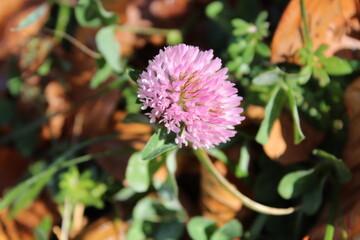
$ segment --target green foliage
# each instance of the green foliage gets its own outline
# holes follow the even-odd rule
[[[177,147],[177,146],[174,142],[174,138],[176,137],[172,134],[168,134],[166,129],[167,128],[163,127],[157,130],[152,136],[147,143],[142,152],[142,159],[145,160],[150,160],[168,151]]]
[[[354,69],[348,61],[339,58],[335,56],[329,57],[324,56],[324,52],[328,47],[324,45],[319,46],[314,52],[312,48],[312,44],[305,46],[297,52],[300,57],[300,61],[304,66],[306,72],[311,72],[313,75],[319,82],[320,87],[324,87],[328,85],[330,81],[329,75],[334,76],[340,76],[347,75],[352,73]]]
[[[173,240],[179,239],[183,232],[186,215],[185,211],[178,205],[176,207],[172,207],[161,204],[161,202],[153,198],[146,197],[138,201],[133,211],[130,228],[127,234],[127,239],[146,239],[151,238],[160,240],[175,239]]]
[[[120,72],[121,70],[120,55],[120,47],[119,43],[115,38],[115,30],[114,26],[108,26],[101,28],[97,33],[95,38],[97,47],[99,51],[107,62],[115,72]]]
[[[72,204],[81,203],[87,206],[93,206],[98,208],[102,208],[104,204],[102,198],[103,194],[107,191],[107,186],[103,183],[94,181],[92,173],[89,169],[80,174],[79,170],[75,166],[68,168],[68,171],[61,174],[59,184],[59,193],[57,197],[59,201],[63,202],[65,198],[69,199]]]
[[[260,126],[260,128],[256,136],[256,141],[262,144],[266,144],[268,140],[271,129],[272,126],[274,122],[278,117],[285,103],[285,99],[283,90],[280,87],[276,87],[273,91],[271,95],[271,97],[265,109],[265,117]]]
[[[137,103],[137,88],[131,85],[126,87],[125,87],[122,93],[124,98],[126,99],[126,111],[131,114],[133,113],[137,113],[139,112],[141,108],[141,104]]]
[[[101,4],[101,1],[97,0],[79,0],[76,6],[75,11],[75,15],[77,20],[82,26],[87,27],[99,27],[105,25],[114,24],[118,22],[118,20],[115,14],[110,12],[106,11]]]
[[[281,196],[286,199],[295,199],[302,196],[302,203],[303,207],[302,211],[309,215],[312,215],[316,213],[320,207],[323,201],[323,193],[327,184],[331,184],[335,187],[350,180],[351,174],[344,164],[343,161],[328,153],[322,150],[315,150],[314,155],[324,160],[314,167],[309,169],[290,172],[283,176],[278,186],[278,191]]]
[[[242,225],[238,220],[234,219],[219,228],[216,225],[216,221],[212,220],[202,217],[193,217],[187,225],[187,230],[189,234],[193,240],[231,240],[235,238],[238,238],[242,236]]]
[[[242,236],[243,229],[241,224],[237,219],[233,219],[215,231],[213,235],[211,236],[210,240],[231,240],[235,238],[238,238]]]
[[[92,88],[96,88],[98,87],[106,81],[113,73],[112,67],[111,67],[109,63],[107,63],[104,59],[100,59],[96,61],[97,65],[97,70],[90,83],[90,87]]]
[[[214,1],[207,6],[206,11],[206,15],[210,18],[215,18],[223,11],[224,7],[222,2],[220,1]]]
[[[147,191],[149,187],[151,182],[149,168],[150,162],[148,161],[144,161],[141,156],[141,152],[136,152],[130,157],[126,170],[126,179],[130,187],[137,192],[143,192]]]
[[[310,169],[308,170],[300,170],[292,172],[284,176],[280,182],[278,188],[279,193],[282,197],[286,199],[290,199],[296,197],[297,197],[304,192],[306,187],[312,186],[312,181],[317,180],[314,176],[314,169]]]
[[[49,239],[52,228],[52,221],[50,217],[47,216],[43,218],[43,219],[40,223],[34,230],[34,236],[35,240],[47,240]]]
[[[206,151],[210,156],[214,157],[219,160],[227,164],[229,164],[229,160],[225,153],[219,149],[217,148],[213,148],[209,149],[206,149]]]
[[[174,29],[171,30],[170,29],[166,35],[166,41],[168,45],[175,45],[179,44],[183,42],[183,37],[181,31]]]
[[[270,50],[268,46],[261,41],[268,35],[268,30],[269,24],[265,21],[267,17],[267,13],[262,11],[258,16],[254,23],[249,23],[242,19],[237,18],[232,20],[231,23],[233,27],[233,39],[229,45],[228,44],[227,52],[229,60],[226,64],[230,72],[234,73],[236,78],[240,78],[245,75],[250,74],[251,71],[250,66],[254,60],[257,54],[261,57],[270,57]]]
[[[161,199],[167,202],[176,201],[178,198],[178,187],[175,175],[176,169],[176,154],[178,149],[174,149],[166,153],[166,158],[165,162],[167,170],[167,176],[165,180],[163,181],[154,181],[153,184],[155,188],[157,191],[157,193]]]
[[[235,173],[236,177],[240,178],[244,178],[249,176],[249,172],[250,156],[249,150],[247,145],[245,145],[241,147],[240,152],[239,160],[237,165],[236,166]]]
[[[192,239],[197,240],[205,240],[209,239],[216,229],[216,222],[213,220],[208,219],[203,217],[193,217],[189,222],[187,225],[187,230]]]
[[[19,22],[18,27],[13,30],[18,31],[19,31],[33,24],[47,12],[48,7],[47,3],[44,3],[39,6],[33,11],[26,16]]]

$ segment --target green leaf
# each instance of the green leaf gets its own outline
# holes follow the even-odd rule
[[[153,234],[151,239],[162,240],[175,240],[180,239],[181,236],[183,231],[184,226],[184,222],[179,219],[173,219],[164,221],[159,224],[158,225],[154,234]]]
[[[133,221],[131,224],[129,229],[126,234],[126,239],[146,240],[147,238],[143,230],[143,221]]]
[[[147,191],[150,185],[150,181],[151,181],[149,173],[149,161],[143,161],[142,157],[141,156],[141,152],[136,152],[130,157],[126,170],[126,180],[131,188],[135,190],[137,192],[143,192]]]
[[[140,112],[141,104],[136,103],[137,97],[137,90],[135,87],[131,86],[127,86],[123,91],[122,93],[124,97],[126,100],[126,111],[129,113],[136,113]]]
[[[9,80],[7,82],[7,87],[11,95],[16,96],[18,96],[20,93],[21,89],[23,85],[23,82],[20,76],[14,75],[15,76],[10,76]]]
[[[306,214],[311,215],[315,214],[317,212],[321,205],[323,200],[323,194],[325,185],[328,175],[326,175],[319,180],[318,180],[312,188],[303,195],[303,210]]]
[[[6,99],[0,99],[0,126],[4,126],[8,124],[13,117],[15,113],[15,104],[13,101]]]
[[[305,84],[309,81],[311,77],[312,67],[309,65],[305,65],[307,66],[303,67],[299,73],[300,74],[296,74],[297,81],[300,85],[304,85]]]
[[[207,5],[205,12],[208,17],[212,19],[216,18],[224,9],[224,6],[222,2],[220,1],[214,1]]]
[[[319,85],[322,87],[324,87],[329,84],[330,80],[329,76],[325,70],[321,68],[315,67],[313,69],[313,74],[315,78],[319,80]]]
[[[249,170],[250,156],[249,152],[248,147],[247,145],[244,145],[241,147],[239,161],[237,167],[236,165],[235,175],[239,178],[244,178],[248,176],[249,174]]]
[[[210,237],[217,228],[216,223],[214,220],[207,219],[203,217],[194,217],[188,222],[187,226],[187,230],[190,236],[193,240],[206,240],[210,239]]]
[[[329,75],[336,76],[340,76],[350,74],[353,72],[353,69],[350,63],[347,61],[338,57],[334,56],[332,57],[324,58],[320,58],[320,62],[324,68],[324,69]]]
[[[175,30],[170,30],[166,35],[166,41],[168,45],[175,45],[179,44],[183,42],[183,39],[182,34],[180,30],[174,29]]]
[[[275,120],[276,120],[280,113],[283,107],[285,98],[283,91],[278,85],[272,92],[271,97],[267,104],[265,108],[265,117],[261,123],[260,128],[256,136],[256,141],[261,144],[263,145],[267,143],[272,126]]]
[[[49,239],[52,228],[52,221],[51,217],[47,216],[43,218],[43,219],[40,223],[34,230],[34,236],[35,240],[47,240]]]
[[[171,201],[178,198],[178,186],[174,175],[170,173],[169,173],[167,177],[164,182],[163,182],[158,186],[156,187],[157,191],[158,194],[161,199],[165,201]],[[158,184],[154,184],[155,187]]]
[[[71,166],[68,170],[60,175],[59,188],[60,190],[57,199],[62,202],[67,198],[74,203],[76,202],[84,204],[86,206],[92,206],[98,208],[102,208],[104,204],[103,205],[102,196],[107,191],[107,186],[103,183],[95,181],[92,172],[88,169],[81,173],[76,166]]]
[[[280,73],[279,69],[275,68],[275,69],[262,73],[255,77],[252,81],[253,84],[256,85],[263,86],[267,86],[272,85],[279,82],[280,80]]]
[[[268,13],[266,11],[262,11],[257,17],[255,21],[255,25],[258,26],[259,26],[266,21],[267,17],[268,17]]]
[[[243,228],[241,224],[237,219],[233,219],[214,232],[210,239],[213,240],[232,240],[232,239],[241,237],[243,232]]]
[[[147,143],[142,152],[142,159],[145,160],[150,160],[168,151],[177,147],[177,146],[174,142],[174,138],[175,138],[174,134],[168,134],[166,129],[167,128],[163,127],[157,130],[152,136]]]
[[[177,165],[176,156],[178,149],[176,148],[168,152],[166,159],[166,166],[169,172],[169,173],[174,174],[176,173]]]
[[[249,64],[253,61],[255,54],[255,45],[251,45],[249,44],[245,50],[243,54],[243,60],[244,62]]]
[[[18,27],[13,30],[18,31],[19,31],[33,24],[46,14],[48,9],[49,9],[49,5],[46,3],[39,5],[34,11],[33,11],[26,16],[19,22]]]
[[[352,176],[351,172],[344,163],[341,159],[339,159],[333,155],[324,151],[319,149],[315,149],[313,152],[314,155],[330,161],[332,168],[335,170],[336,176],[340,183],[344,183],[348,182],[351,178]]]
[[[93,89],[98,87],[108,79],[112,74],[113,73],[112,68],[104,59],[101,59],[96,61],[97,65],[97,70],[90,83],[90,87]]]
[[[79,0],[75,8],[75,15],[77,20],[82,26],[87,27],[99,27],[103,25],[116,24],[118,21],[116,14],[106,11],[101,4],[102,3],[98,0]]]
[[[108,64],[111,66],[114,71],[119,72],[121,71],[120,54],[120,46],[118,41],[116,40],[115,35],[115,28],[112,26],[108,26],[100,29],[97,33],[95,39],[97,47],[99,51],[103,56]]]
[[[324,56],[324,50],[325,52],[328,48],[328,46],[324,44],[323,44],[319,46],[314,53],[315,56],[320,57]]]
[[[313,186],[313,174],[315,171],[315,169],[310,169],[308,170],[300,170],[286,174],[281,180],[278,186],[278,194],[285,199],[289,199],[297,197],[307,189],[312,186]]]
[[[249,28],[253,25],[247,22],[242,19],[236,18],[231,21],[232,26],[236,29],[233,30],[233,35],[236,36],[240,36],[248,33]]]
[[[45,76],[49,74],[50,73],[53,62],[51,58],[47,58],[49,59],[46,59],[42,65],[37,69],[37,73],[42,76]]]
[[[295,144],[299,144],[305,137],[301,129],[300,120],[297,107],[295,98],[291,89],[290,88],[285,92],[287,93],[288,101],[292,117],[293,121],[294,138],[294,142]]]
[[[143,220],[152,221],[156,222],[158,219],[157,207],[159,204],[156,199],[148,197],[142,198],[144,199],[139,200],[134,208],[133,213],[133,218],[136,220]]]
[[[126,70],[126,71],[132,81],[133,80],[136,84],[138,82],[136,81],[140,79],[140,73],[141,75],[142,71],[137,70],[129,68],[127,69]]]
[[[217,148],[213,148],[209,149],[205,149],[206,152],[211,156],[227,164],[229,163],[229,161],[225,153],[219,149]]]
[[[262,56],[265,57],[270,57],[271,55],[271,51],[268,45],[262,42],[258,42],[256,45],[256,52]]]
[[[14,217],[21,211],[29,206],[36,198],[40,193],[44,187],[49,181],[52,177],[56,171],[55,169],[49,169],[51,170],[47,171],[36,182],[32,184],[27,188],[23,189],[23,191],[18,193],[11,206],[10,213],[10,217]]]
[[[121,201],[127,201],[138,194],[133,188],[129,187],[125,187],[120,190],[114,195],[114,200]]]
[[[166,156],[166,165],[168,172],[167,176],[165,180],[166,181],[155,183],[154,181],[154,186],[157,190],[158,195],[165,201],[170,201],[174,200],[178,198],[178,187],[175,175],[176,169],[176,154],[178,149],[176,148],[167,153]]]

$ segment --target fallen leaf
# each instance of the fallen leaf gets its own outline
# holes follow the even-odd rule
[[[126,222],[112,219],[113,218],[106,217],[102,217],[94,222],[84,229],[84,231],[75,238],[73,239],[76,240],[98,240],[103,239],[126,240],[126,232],[128,228],[128,224]]]
[[[346,145],[343,153],[343,157],[344,161],[351,171],[358,167],[359,163],[360,155],[359,143],[360,139],[360,127],[359,123],[360,117],[360,109],[359,105],[360,101],[360,78],[357,78],[349,85],[345,92],[344,97],[344,103],[346,107],[349,119],[348,120],[348,137]]]
[[[310,33],[310,37],[313,42],[313,48],[317,49],[320,45],[325,44],[329,47],[324,54],[328,56],[336,55],[342,51],[347,51],[354,52],[360,48],[360,43],[359,38],[355,36],[360,30],[360,24],[358,16],[360,10],[360,6],[358,0],[319,0],[315,1],[309,0],[305,0],[307,15],[306,13]],[[288,61],[291,62],[298,62],[298,57],[295,52],[303,47],[303,29],[301,19],[301,15],[300,0],[291,0],[281,18],[274,35],[271,45],[271,62],[276,63]]]
[[[114,115],[114,119],[115,123],[114,128],[115,131],[120,133],[119,138],[121,141],[126,142],[132,146],[134,148],[138,150],[143,149],[143,148],[151,136],[153,132],[153,130],[151,126],[146,124],[138,123],[123,123],[124,118],[126,117],[127,113],[123,111],[117,111]]]
[[[200,169],[201,179],[200,183],[201,189],[201,198],[200,202],[202,211],[202,215],[208,218],[212,219],[216,221],[218,225],[222,225],[228,222],[234,218],[237,218],[243,220],[248,217],[249,217],[251,212],[246,208],[244,208],[242,202],[231,194],[230,192],[220,185],[216,179],[206,170],[204,166],[201,166]],[[249,193],[248,192],[243,184],[236,177],[231,174],[231,171],[228,171],[227,166],[222,162],[218,160],[214,161],[214,165],[221,175],[226,176],[227,179],[235,184],[235,186],[243,192]]]
[[[302,118],[300,120],[302,130],[306,138],[299,144],[294,144],[293,121],[289,112],[283,111],[280,116],[278,124],[273,127],[270,134],[268,143],[263,146],[266,153],[269,157],[283,165],[287,165],[305,161],[309,160],[313,150],[321,143],[324,137],[324,133],[317,130]]]
[[[53,114],[58,112],[62,112],[70,108],[70,104],[63,85],[56,81],[50,81],[45,88],[45,99],[48,105],[46,112],[47,115]],[[67,114],[63,113],[55,116],[50,119],[47,124],[43,126],[42,133],[42,137],[46,140],[59,138],[63,132],[63,129],[67,115]]]
[[[122,123],[123,119],[126,117],[127,113],[122,111],[117,111],[114,115],[112,120],[113,128],[112,132],[118,132],[120,136],[116,139],[102,142],[103,143],[96,144],[91,148],[90,153],[119,149],[135,149],[139,150],[143,149],[148,140],[151,136],[153,131],[151,127],[148,125],[137,123]],[[131,152],[113,156],[101,157],[96,157],[95,159],[98,164],[107,172],[118,180],[123,181],[125,177],[125,172],[126,168]]]
[[[5,1],[2,5],[0,13],[0,43],[1,47],[0,52],[0,59],[4,59],[11,54],[15,54],[20,50],[22,46],[28,39],[30,37],[38,34],[45,22],[47,21],[50,10],[50,5],[42,0],[26,1],[28,0],[16,0],[14,1]],[[32,24],[21,30],[17,31],[13,30],[18,27],[20,22],[27,16],[38,8],[38,7],[45,3],[46,8],[45,13],[40,16],[39,19]]]
[[[25,159],[15,148],[11,147],[1,147],[0,150],[0,197],[5,189],[13,186],[18,182],[20,178],[25,172],[27,168],[29,163],[29,159]]]
[[[276,119],[273,124],[272,128],[269,135],[269,139],[267,143],[263,146],[265,153],[272,159],[279,159],[285,152],[287,147],[287,143],[284,138],[283,135],[281,123],[279,119]],[[293,129],[288,129],[286,130],[290,131]]]
[[[8,214],[8,209],[4,209],[0,211],[0,236],[3,235],[7,236],[9,240],[21,239],[22,240],[34,240],[34,230],[40,223],[45,217],[50,217],[53,223],[60,223],[60,216],[55,205],[47,194],[43,193],[37,200],[35,200],[29,208],[20,212],[14,219],[11,219]],[[6,240],[6,238],[3,239]]]

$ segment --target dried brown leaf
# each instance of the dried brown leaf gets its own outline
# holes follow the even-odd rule
[[[34,240],[34,230],[40,223],[45,217],[50,217],[53,223],[58,223],[60,220],[60,216],[55,205],[47,194],[43,193],[38,199],[34,201],[30,207],[22,211],[13,219],[9,218],[8,209],[4,209],[0,211],[0,236],[5,235],[9,239]]]
[[[317,49],[320,45],[325,44],[330,47],[324,52],[328,56],[335,55],[341,51],[346,51],[359,50],[360,46],[359,38],[357,34],[360,30],[360,24],[358,16],[360,9],[360,5],[358,0],[319,0],[315,1],[309,0],[305,0],[310,37],[313,42],[314,49]],[[301,20],[300,0],[294,0],[290,2],[282,16],[273,38],[271,46],[272,53],[271,57],[271,61],[275,63],[287,61],[293,62],[298,60],[296,53],[303,45],[303,30]]]
[[[324,137],[324,133],[317,130],[303,119],[301,117],[301,128],[306,138],[298,145],[294,144],[293,121],[290,114],[286,111],[282,112],[278,121],[276,121],[271,131],[268,143],[263,146],[266,153],[269,157],[281,164],[286,165],[309,160],[309,157],[314,149],[320,144]]]
[[[212,219],[216,221],[218,225],[222,225],[228,222],[234,218],[238,218],[242,220],[247,217],[249,217],[250,211],[246,208],[244,208],[242,202],[230,193],[230,192],[220,185],[218,181],[202,166],[200,167],[201,181],[201,203],[202,215],[208,218]],[[227,168],[227,167],[223,162],[216,160],[214,164],[219,173],[225,176],[230,180],[234,180],[234,184],[243,191],[247,191],[243,184],[238,180],[235,183],[235,178]]]
[[[1,147],[0,150],[0,196],[2,195],[3,191],[7,188],[11,187],[16,184],[19,179],[24,173],[26,170],[29,163],[29,159],[25,159],[15,148],[11,147]]]
[[[128,229],[128,225],[126,222],[122,221],[115,220],[107,217],[102,217],[87,227],[80,235],[73,239],[76,240],[92,240],[109,239],[126,240],[126,230]]]
[[[28,0],[17,0],[13,1],[3,1],[0,12],[0,59],[6,58],[10,54],[14,54],[18,52],[21,48],[23,44],[27,41],[29,37],[36,35],[41,29],[44,24],[48,18],[50,10],[49,4],[42,0],[26,1]],[[47,8],[46,13],[41,16],[38,20],[29,26],[23,29],[18,31],[14,31],[18,26],[21,20],[22,20],[32,12],[38,8],[42,4],[46,4]]]

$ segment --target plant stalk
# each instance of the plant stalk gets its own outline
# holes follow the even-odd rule
[[[243,205],[254,211],[265,214],[272,215],[287,215],[291,214],[300,209],[300,207],[280,208],[276,208],[264,205],[253,200],[249,198],[236,189],[232,184],[219,173],[213,164],[211,160],[205,151],[201,149],[197,149],[193,151],[201,163],[209,172],[222,186],[243,203]]]
[[[311,48],[311,44],[310,33],[308,26],[307,19],[306,11],[305,0],[301,0],[300,2],[301,6],[301,17],[303,28],[303,38],[305,45],[306,48]],[[308,49],[311,50],[313,49]]]
[[[67,196],[64,201],[64,206],[62,223],[61,227],[60,240],[68,240],[69,238],[69,234],[71,222],[72,209],[72,205],[70,200]]]

